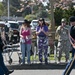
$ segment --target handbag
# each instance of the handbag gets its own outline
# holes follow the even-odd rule
[[[20,37],[20,42],[23,43],[25,43],[25,39],[21,38]]]

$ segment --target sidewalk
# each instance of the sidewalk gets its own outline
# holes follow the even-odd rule
[[[9,60],[7,53],[6,56],[4,54],[4,61],[6,65],[9,69],[17,69],[17,70],[21,69],[19,70],[24,69],[64,69],[67,63],[63,63],[65,62],[63,60],[62,63],[57,64],[54,60],[50,60],[49,63],[50,64],[43,64],[45,63],[41,64],[40,64],[38,60],[34,62],[35,61],[31,61],[31,64],[29,66],[28,64],[22,65],[19,64],[19,58],[17,52],[13,52],[12,57],[12,61],[11,66],[8,62],[8,58]],[[6,58],[7,56],[7,60]]]

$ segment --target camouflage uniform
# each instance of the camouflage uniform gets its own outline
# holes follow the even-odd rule
[[[58,27],[56,31],[56,35],[57,33],[59,35],[58,39],[57,52],[58,61],[60,61],[62,54],[63,51],[65,54],[66,62],[69,58],[69,55],[70,45],[71,47],[70,43],[68,33],[70,29],[70,26],[69,25],[65,25],[62,29],[61,26]]]

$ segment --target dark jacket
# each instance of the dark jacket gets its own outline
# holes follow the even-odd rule
[[[0,51],[4,52],[3,51],[3,47],[4,45],[0,36]]]
[[[75,26],[72,26],[70,30],[70,34],[73,39],[75,40]]]

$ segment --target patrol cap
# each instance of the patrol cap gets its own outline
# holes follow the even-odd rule
[[[71,16],[69,19],[70,22],[75,22],[75,16]]]
[[[61,21],[62,22],[66,22],[66,18],[62,18]]]

